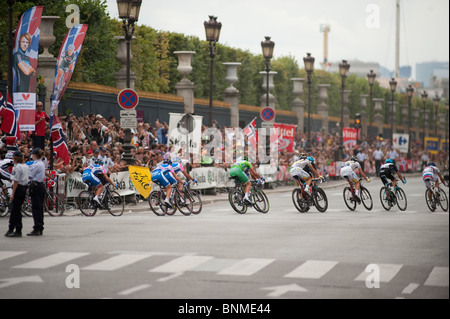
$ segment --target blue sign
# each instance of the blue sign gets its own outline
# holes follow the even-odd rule
[[[134,90],[130,89],[123,89],[118,95],[118,103],[122,108],[127,109],[134,109],[137,105],[139,101],[139,98],[137,94]]]
[[[262,108],[260,115],[262,120],[267,121],[271,121],[273,120],[275,116],[275,112],[272,108],[268,107],[267,107],[263,109]]]

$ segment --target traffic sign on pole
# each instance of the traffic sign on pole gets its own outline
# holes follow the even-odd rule
[[[123,90],[119,93],[117,98],[119,106],[123,108],[124,109],[133,109],[137,106],[139,102],[139,98],[137,94],[134,90],[128,88]]]
[[[266,107],[261,110],[260,115],[262,120],[268,122],[268,121],[272,121],[275,117],[275,111],[273,108],[269,107]]]

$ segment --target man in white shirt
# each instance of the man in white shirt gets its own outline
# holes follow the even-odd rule
[[[376,150],[373,153],[373,157],[375,161],[376,175],[376,176],[380,176],[380,172],[381,162],[382,164],[384,154],[383,153],[380,149],[380,146],[378,146]]]

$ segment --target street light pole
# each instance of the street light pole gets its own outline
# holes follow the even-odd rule
[[[269,107],[269,96],[270,92],[269,85],[270,61],[273,56],[273,52],[275,44],[272,40],[271,42],[271,37],[269,36],[265,36],[265,41],[262,41],[261,44],[264,60],[265,58],[266,68],[266,106]]]
[[[374,70],[370,70],[370,73],[367,74],[368,81],[369,83],[369,115],[370,119],[369,124],[369,131],[372,126],[373,118],[373,87],[375,82],[376,74],[372,71]],[[370,136],[370,131],[369,134]]]
[[[209,127],[212,127],[213,123],[213,81],[213,65],[214,59],[216,52],[216,42],[218,42],[222,25],[220,22],[217,22],[217,17],[212,15],[209,16],[210,21],[205,21],[204,23],[206,38],[209,43],[210,68],[210,77],[209,100]]]
[[[440,103],[440,99],[438,95],[436,95],[434,99],[433,98],[435,109],[434,126],[434,137],[436,138],[438,137],[437,130],[438,111],[439,103]]]
[[[344,111],[344,97],[345,83],[345,79],[350,68],[350,64],[348,64],[346,60],[342,60],[342,63],[339,64],[339,70],[341,78],[341,109],[340,130],[340,154],[339,158],[342,159],[343,157],[343,150],[344,146],[343,137],[344,115],[343,117]]]
[[[394,102],[394,95],[396,90],[397,84],[397,83],[393,77],[389,83],[391,92],[391,110],[392,114],[391,119],[391,142],[393,146],[394,137],[393,139],[394,131],[394,121],[395,117]]]
[[[408,128],[409,140],[411,140],[411,128],[412,122],[411,124],[412,112],[412,97],[414,93],[414,89],[410,84],[407,89],[406,89],[408,101]],[[410,159],[411,159],[411,155],[410,151],[411,143],[409,143],[408,146],[408,151],[407,158]]]
[[[307,57],[303,57],[305,69],[307,73],[308,95],[308,133],[306,151],[307,153],[311,153],[312,149],[311,134],[311,83],[312,85],[311,77],[314,70],[314,64],[315,58],[310,55],[312,54],[308,53],[307,52]]]
[[[427,92],[425,91],[424,91],[421,96],[422,96],[423,108],[423,146],[425,151],[425,139],[426,125],[425,114],[426,108],[426,104],[428,96]]]

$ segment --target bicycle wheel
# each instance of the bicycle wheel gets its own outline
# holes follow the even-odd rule
[[[434,201],[434,195],[432,191],[432,190],[427,188],[425,192],[425,198],[427,205],[431,212],[434,212],[436,209],[436,205]]]
[[[299,212],[304,213],[308,211],[309,210],[309,206],[306,200],[303,199],[301,195],[301,191],[299,188],[295,188],[292,193],[292,199],[295,207]]]
[[[25,216],[32,217],[32,207],[31,198],[29,194],[29,191],[27,190],[25,199],[23,204],[21,208],[22,215]]]
[[[257,211],[262,213],[266,213],[269,211],[269,207],[270,208],[268,199],[266,195],[263,191],[259,189],[255,189],[253,193],[253,197],[254,207]]]
[[[327,210],[328,206],[328,202],[327,197],[323,189],[322,189],[318,187],[313,191],[313,200],[314,204],[318,211],[323,213],[324,212]]]
[[[351,191],[350,187],[345,187],[343,191],[343,193],[344,201],[347,207],[352,211],[354,211],[356,208],[356,201],[354,201],[352,192]]]
[[[360,191],[360,196],[362,203],[366,209],[370,211],[373,207],[373,203],[371,195],[369,191],[365,187],[361,186]]]
[[[244,196],[243,192],[239,189],[234,188],[230,193],[229,191],[229,202],[232,207],[237,213],[241,214],[245,214],[247,210],[247,206],[244,202],[243,200]]]
[[[380,200],[383,207],[386,211],[389,211],[391,208],[390,196],[390,192],[388,188],[386,187],[382,187],[380,190]]]
[[[117,217],[122,215],[124,211],[124,207],[125,203],[120,194],[115,191],[110,191],[105,195],[107,196],[105,199],[105,204],[106,208],[110,214]]]
[[[0,194],[0,217],[4,217],[9,213],[10,205],[10,198],[1,191]]]
[[[64,212],[65,208],[64,202],[60,199],[58,195],[54,193],[53,194],[49,193],[47,193],[44,200],[44,210],[51,216],[62,216]]]
[[[447,211],[448,209],[448,199],[446,194],[444,190],[442,189],[440,189],[439,192],[439,204],[444,211]]]
[[[167,211],[167,207],[162,203],[162,196],[160,191],[152,191],[149,197],[149,205],[151,209],[157,216],[161,216],[165,215]]]
[[[177,191],[175,195],[174,200],[178,209],[182,214],[186,216],[191,215],[193,207],[193,205],[192,198],[189,196],[182,195]]]
[[[402,211],[405,211],[407,207],[407,199],[406,194],[403,189],[399,188],[397,188],[395,192],[396,199],[398,208]]]
[[[201,212],[202,208],[202,203],[200,195],[197,191],[189,190],[189,196],[191,197],[193,204],[193,208],[192,213],[194,214],[198,214]]]
[[[93,203],[93,193],[89,191],[83,191],[78,195],[77,202],[78,208],[79,208],[82,214],[88,217],[91,217],[95,215],[97,211],[97,207],[98,206]]]

